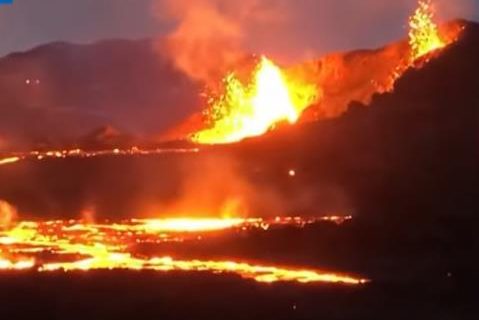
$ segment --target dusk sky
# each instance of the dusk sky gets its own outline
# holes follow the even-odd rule
[[[417,0],[386,1],[382,0],[258,0],[261,6],[269,6],[276,7],[288,13],[287,22],[277,23],[270,28],[266,25],[250,28],[246,35],[246,45],[253,51],[299,58],[300,57],[347,49],[379,46],[404,36],[406,32],[407,17],[414,8]],[[161,2],[167,0],[15,0],[13,5],[0,6],[0,55],[5,55],[13,51],[26,50],[40,44],[58,40],[80,43],[85,43],[108,38],[134,38],[157,37],[168,33],[175,25],[176,21],[153,9],[153,2]],[[437,0],[438,13],[443,20],[458,16],[479,20],[477,7],[478,0],[453,1],[449,0]],[[222,0],[228,2],[234,0]]]

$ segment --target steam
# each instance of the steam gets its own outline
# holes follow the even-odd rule
[[[226,0],[156,0],[155,12],[159,19],[173,23],[174,27],[167,37],[166,49],[178,68],[194,79],[206,82],[219,80],[240,60],[250,53],[266,54],[279,63],[296,63],[306,59],[313,59],[332,51],[340,51],[368,47],[376,47],[406,35],[404,31],[408,16],[417,5],[417,0],[386,1],[380,0],[368,0],[364,1],[348,0],[335,1],[329,0],[244,0],[240,1]],[[432,0],[441,21],[459,18],[471,18],[474,6],[474,0]]]
[[[95,223],[96,214],[96,210],[95,206],[91,205],[88,206],[86,206],[83,210],[82,208],[81,214],[82,220],[87,223]]]
[[[18,214],[17,213],[17,209],[13,206],[7,202],[3,200],[0,200],[0,228],[3,227],[9,227],[16,219]]]
[[[142,216],[150,218],[169,217],[232,218],[249,218],[256,217],[271,218],[279,216],[307,215],[316,216],[332,214],[347,215],[353,213],[353,207],[349,198],[341,187],[332,183],[324,182],[320,184],[314,183],[305,183],[303,174],[298,170],[296,175],[291,175],[290,168],[271,168],[258,163],[252,166],[249,161],[240,160],[230,155],[214,153],[199,157],[193,162],[188,161],[181,164],[178,186],[175,197],[168,200],[158,200],[152,203],[146,204],[142,207]]]
[[[274,23],[282,19],[283,15],[276,5],[266,5],[272,1],[246,0],[240,1],[218,0],[168,0],[157,3],[156,11],[161,18],[175,21],[177,25],[167,37],[167,49],[178,68],[194,79],[208,83],[220,79],[237,63],[246,56],[245,41],[248,27]]]
[[[238,162],[227,156],[211,155],[191,163],[184,164],[181,169],[182,175],[178,196],[170,202],[161,204],[148,214],[154,216],[161,212],[161,216],[198,217],[221,217],[225,218],[257,216],[261,213],[269,212],[281,215],[285,209],[281,197],[271,188],[255,185],[248,178],[245,168]]]

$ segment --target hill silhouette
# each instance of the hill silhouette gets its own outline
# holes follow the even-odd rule
[[[15,149],[33,147],[40,145],[62,145],[82,136],[99,127],[109,125],[140,135],[160,132],[193,111],[196,105],[197,91],[196,85],[186,76],[177,70],[166,55],[162,55],[157,44],[150,40],[110,40],[84,45],[64,43],[52,43],[38,47],[26,52],[12,54],[0,59],[0,138],[3,142],[3,148]]]

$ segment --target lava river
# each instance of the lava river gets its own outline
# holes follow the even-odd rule
[[[0,272],[18,272],[22,270],[29,270],[33,272],[45,272],[62,271],[66,272],[96,270],[145,270],[163,272],[173,271],[194,272],[208,272],[216,274],[235,274],[245,279],[251,279],[262,283],[285,282],[308,283],[334,283],[348,285],[358,285],[366,283],[367,279],[334,272],[324,272],[316,269],[297,267],[290,267],[231,260],[176,259],[170,256],[139,253],[137,248],[142,245],[158,245],[168,242],[180,244],[186,241],[199,241],[210,236],[231,232],[245,232],[256,229],[268,232],[271,228],[288,226],[299,228],[322,221],[340,224],[352,217],[337,217],[333,216],[313,219],[278,217],[274,219],[170,219],[148,220],[130,220],[116,223],[106,222],[102,224],[88,223],[76,220],[35,222],[31,221],[22,221],[0,228]]]

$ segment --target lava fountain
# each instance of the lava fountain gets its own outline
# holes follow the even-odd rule
[[[449,44],[441,37],[438,26],[435,22],[435,14],[434,9],[430,0],[426,1],[420,1],[418,7],[410,19],[409,24],[410,29],[409,34],[409,42],[411,49],[411,59],[414,61],[432,52],[445,47]]]
[[[318,88],[313,84],[304,83],[295,79],[291,79],[274,63],[266,57],[262,57],[253,74],[251,83],[244,85],[234,73],[230,73],[224,80],[224,94],[216,98],[212,98],[206,115],[212,124],[212,126],[193,135],[192,140],[197,143],[206,144],[221,144],[237,142],[249,137],[259,136],[264,134],[275,125],[281,122],[287,122],[291,124],[297,122],[302,112],[318,98]]]
[[[402,77],[405,72],[411,68],[420,68],[432,58],[434,54],[439,52],[453,43],[457,41],[461,33],[465,27],[456,23],[452,23],[441,28],[439,28],[435,18],[435,11],[433,3],[429,0],[419,0],[418,6],[409,19],[409,30],[408,34],[409,56],[400,61],[400,62],[393,71],[388,82],[380,92],[390,92],[394,90],[394,86],[397,80]]]

